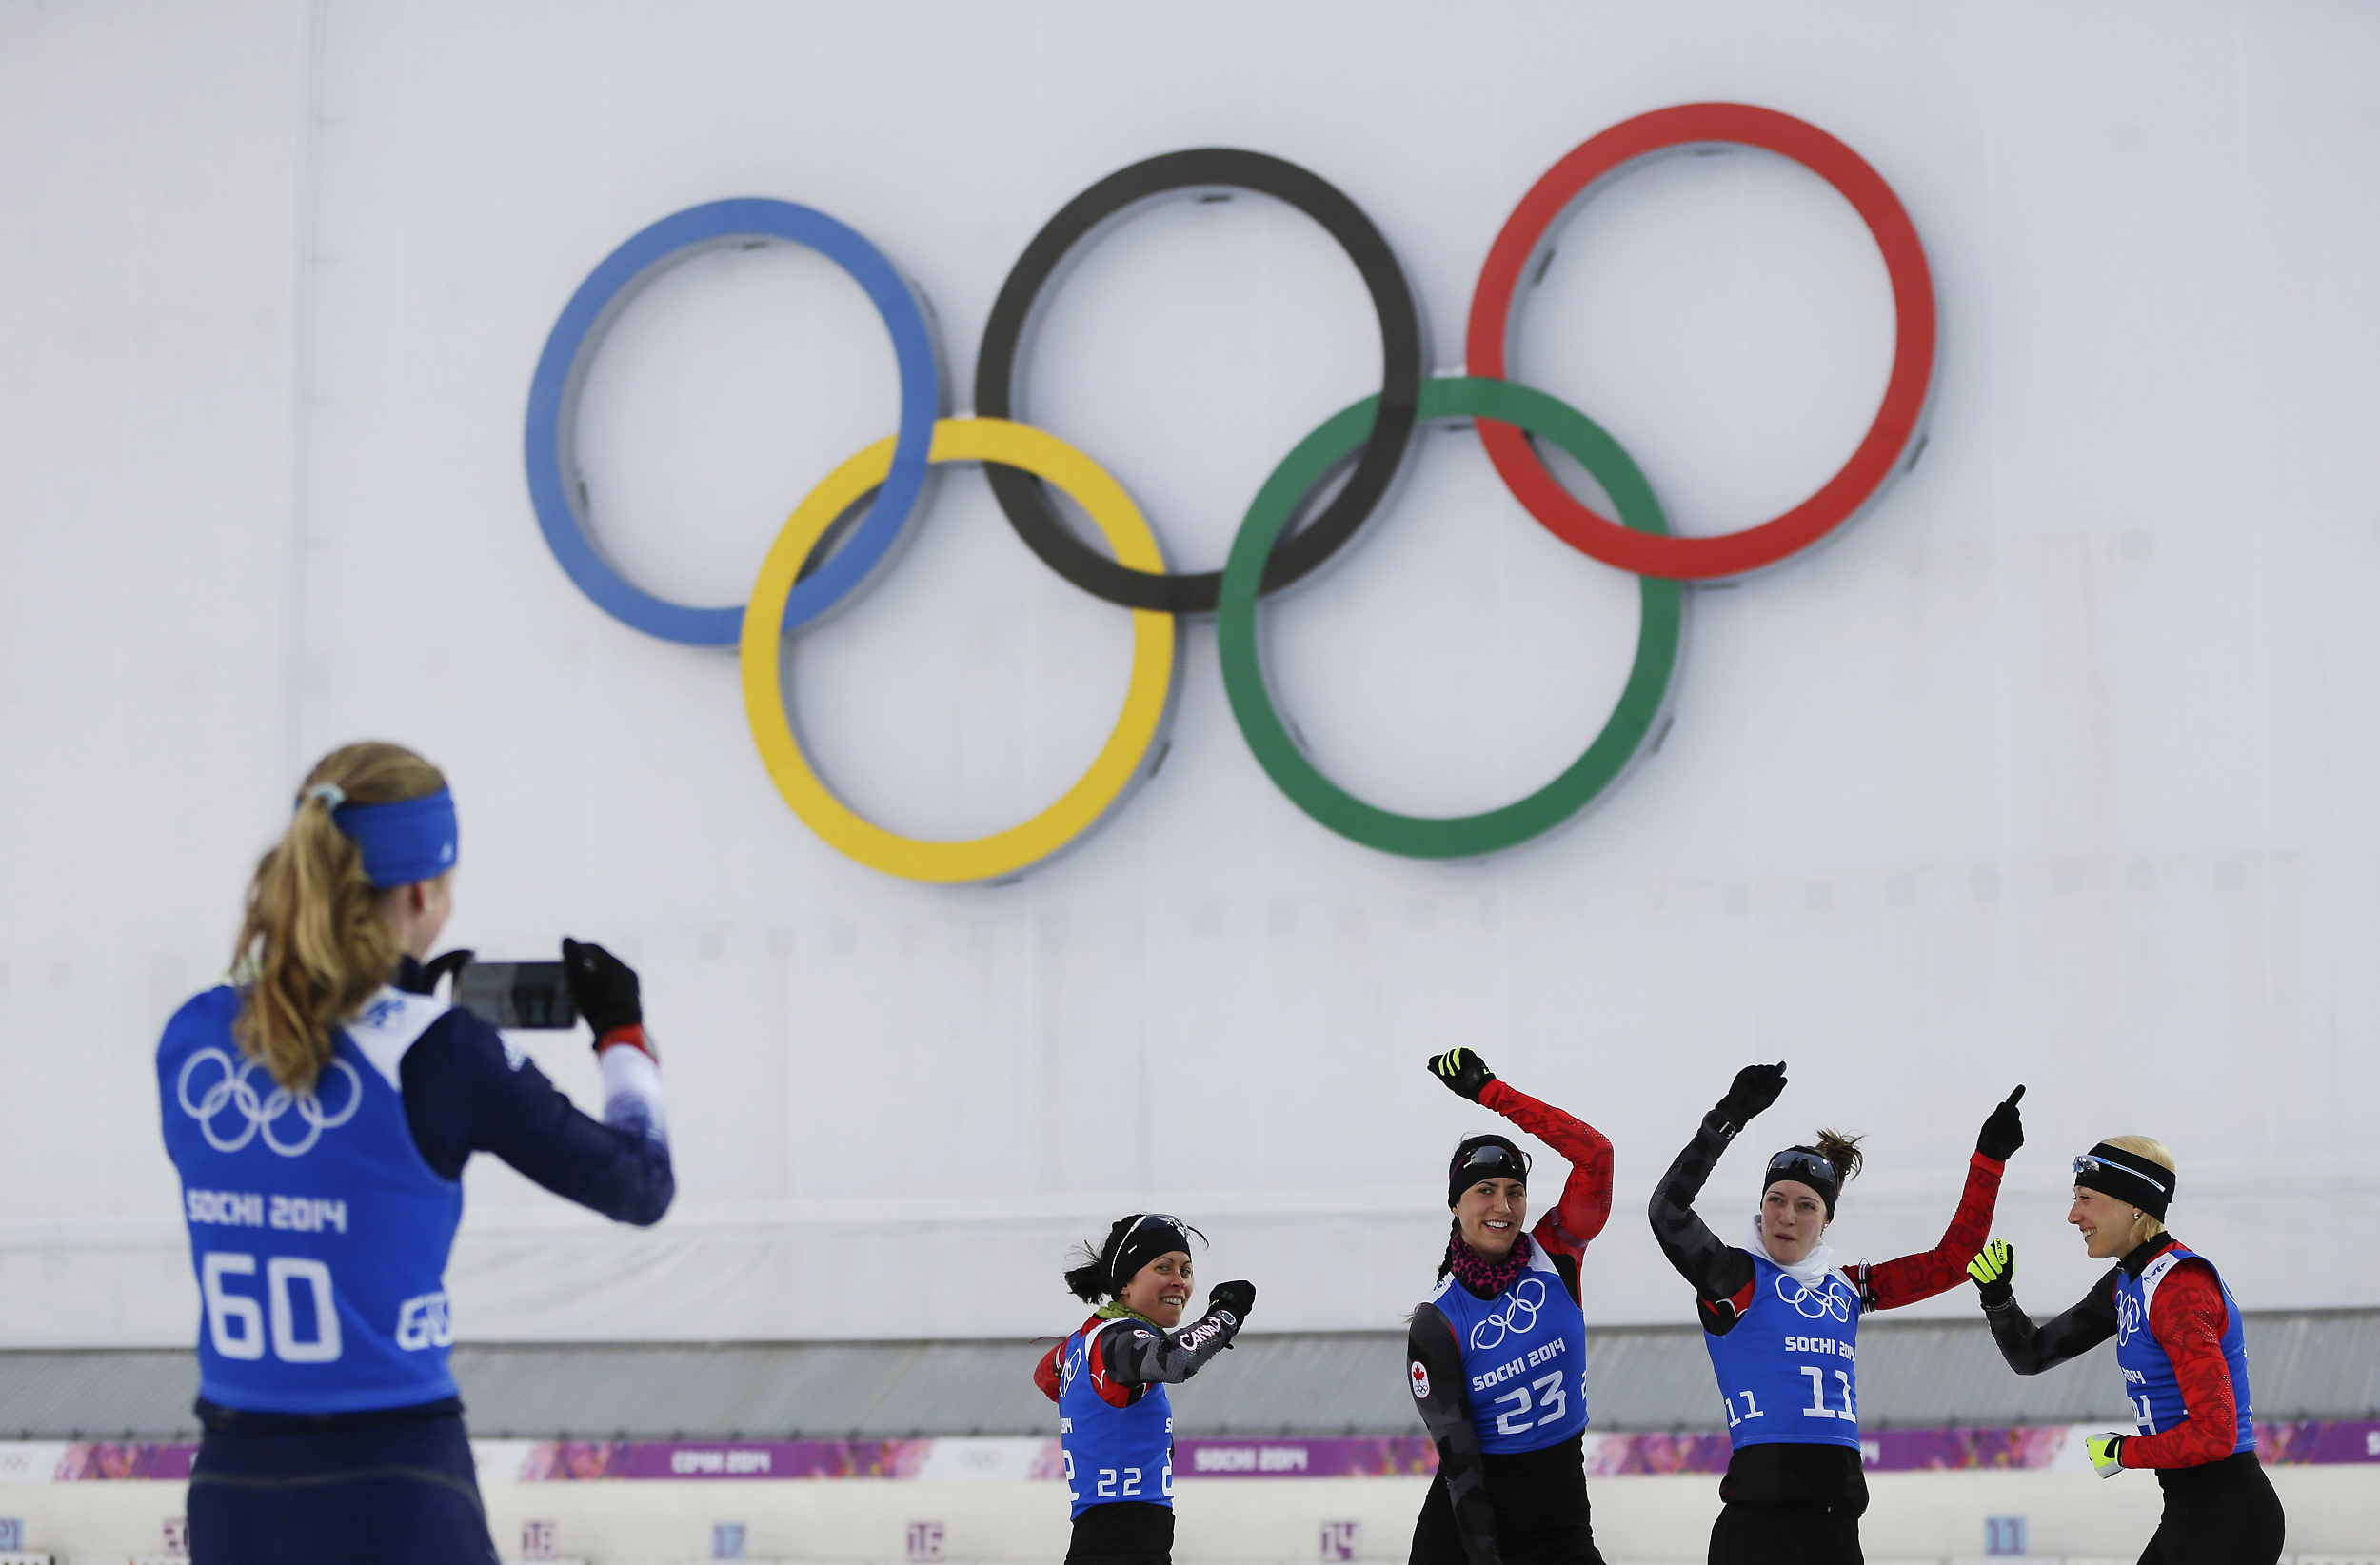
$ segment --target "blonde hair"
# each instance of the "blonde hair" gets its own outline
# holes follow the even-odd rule
[[[246,897],[244,922],[233,952],[232,975],[245,999],[232,1029],[242,1051],[264,1064],[279,1085],[292,1092],[309,1090],[332,1056],[332,1032],[387,981],[401,954],[380,909],[380,894],[365,874],[361,846],[333,822],[331,802],[309,792],[321,784],[333,784],[351,804],[383,804],[431,795],[447,785],[440,770],[410,750],[391,743],[368,742],[343,746],[323,757],[307,776],[284,839],[260,860]]]
[[[2146,1136],[2127,1135],[2105,1139],[2104,1145],[2132,1153],[2156,1164],[2172,1175],[2177,1172],[2173,1156],[2161,1140]],[[2127,1251],[2167,1232],[2167,1225],[2157,1217],[2143,1213],[2134,1222],[2127,1247]]]

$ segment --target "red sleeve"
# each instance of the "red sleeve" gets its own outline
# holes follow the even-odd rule
[[[1612,1144],[1601,1133],[1564,1112],[1519,1092],[1498,1078],[1489,1080],[1478,1100],[1557,1150],[1572,1165],[1559,1203],[1537,1223],[1533,1234],[1541,1246],[1577,1258],[1607,1223],[1612,1205],[1614,1159]]]
[[[1084,1367],[1093,1389],[1103,1400],[1116,1407],[1129,1407],[1138,1401],[1147,1389],[1144,1384],[1128,1384],[1112,1379],[1102,1346],[1113,1329],[1112,1325],[1093,1332],[1086,1342]]]
[[[1888,1310],[1914,1303],[1950,1290],[1967,1279],[1966,1267],[1989,1238],[2003,1164],[1979,1153],[1973,1154],[1959,1205],[1940,1242],[1931,1250],[1870,1266],[1865,1283],[1874,1310]],[[1856,1284],[1860,1279],[1856,1266],[1843,1268]]]
[[[1043,1356],[1033,1373],[1034,1383],[1053,1403],[1059,1400],[1061,1389],[1060,1371],[1060,1360],[1064,1345],[1062,1338]]]
[[[2228,1325],[2228,1312],[2211,1267],[2195,1258],[2179,1263],[2158,1285],[2151,1302],[2150,1326],[2153,1337],[2174,1364],[2187,1417],[2184,1421],[2157,1435],[2127,1437],[2119,1451],[2123,1466],[2137,1468],[2181,1468],[2222,1460],[2231,1455],[2237,1436],[2237,1415],[2231,1381],[2220,1342]]]

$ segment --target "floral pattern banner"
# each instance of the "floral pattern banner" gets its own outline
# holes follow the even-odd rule
[[[944,1481],[1056,1481],[1063,1476],[1062,1456],[1055,1438],[1031,1436],[791,1441],[473,1441],[483,1484],[654,1480],[920,1479]],[[1177,1445],[1174,1469],[1180,1479],[1425,1476],[1436,1473],[1436,1452],[1425,1436],[1182,1438]],[[2098,1426],[2060,1426],[1875,1431],[1863,1437],[1864,1465],[1872,1472],[2076,1469],[2087,1465],[2082,1439]],[[188,1443],[92,1442],[0,1442],[0,1484],[188,1479],[198,1447]],[[1594,1476],[1723,1473],[1732,1448],[1724,1433],[1591,1434],[1583,1441],[1587,1473]],[[2380,1421],[2259,1422],[2259,1455],[2269,1464],[2380,1464]]]

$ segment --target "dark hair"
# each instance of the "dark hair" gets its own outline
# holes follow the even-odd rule
[[[1815,1150],[1833,1163],[1837,1173],[1838,1186],[1847,1185],[1860,1171],[1863,1159],[1858,1144],[1863,1138],[1823,1128],[1817,1133]]]
[[[1080,1263],[1062,1273],[1067,1290],[1087,1303],[1100,1304],[1116,1293],[1110,1285],[1110,1274],[1118,1247],[1144,1214],[1137,1213],[1121,1218],[1112,1225],[1103,1242],[1096,1246],[1085,1240],[1077,1246],[1071,1258]],[[1186,1231],[1207,1243],[1207,1236],[1190,1224],[1181,1224]]]
[[[1451,1272],[1453,1257],[1453,1244],[1460,1241],[1460,1223],[1458,1216],[1450,1222],[1449,1245],[1442,1254],[1436,1275],[1438,1280],[1443,1280]]]

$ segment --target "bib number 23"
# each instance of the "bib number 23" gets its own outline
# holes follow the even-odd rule
[[[1566,1415],[1567,1398],[1562,1374],[1557,1370],[1497,1397],[1492,1405],[1502,1409],[1507,1402],[1515,1405],[1497,1414],[1496,1428],[1499,1435],[1518,1435],[1539,1424],[1557,1422]],[[1534,1410],[1539,1415],[1535,1419],[1521,1420],[1520,1416]]]

